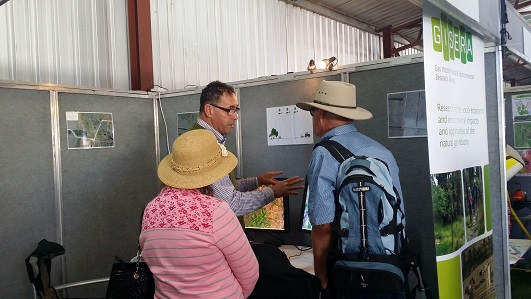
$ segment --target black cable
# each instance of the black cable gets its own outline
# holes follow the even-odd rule
[[[286,243],[280,233],[274,232],[269,232],[266,234],[279,242],[280,243],[272,244],[275,245],[280,246],[284,245],[293,246],[302,253],[304,251],[308,251],[312,249],[312,247],[311,246],[305,247],[299,247],[299,245],[294,244],[290,243]]]
[[[506,53],[507,49],[507,40],[512,40],[511,36],[508,32],[506,28],[506,24],[510,22],[509,21],[507,11],[507,7],[505,1],[503,0],[504,1],[500,1],[501,5],[501,28],[500,33],[501,37],[501,41],[502,57],[504,57]]]

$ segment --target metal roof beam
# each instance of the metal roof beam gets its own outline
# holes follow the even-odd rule
[[[388,26],[380,30],[376,30],[382,32],[383,42],[383,50],[384,58],[388,58],[398,56],[400,51],[417,46],[422,44],[423,39],[422,38],[422,18],[419,18],[400,25],[396,27]],[[414,28],[418,27],[419,32],[416,41],[411,41],[407,39],[398,32],[401,30]],[[394,46],[394,33],[400,36],[410,43],[409,44],[396,48]]]
[[[525,8],[529,6],[531,6],[531,1],[523,1],[521,4],[519,0],[516,0],[514,4],[514,8],[518,10]]]
[[[148,91],[154,84],[153,64],[152,45],[150,7],[150,1],[140,0],[128,0],[128,14],[129,46],[130,57],[131,79],[131,89]]]

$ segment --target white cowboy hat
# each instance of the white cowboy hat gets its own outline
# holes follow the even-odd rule
[[[316,108],[353,120],[366,120],[372,118],[372,113],[367,110],[356,105],[356,89],[355,85],[349,83],[338,81],[329,81],[323,80],[320,85],[313,102],[301,102],[296,104],[298,108],[308,111],[312,110]]]
[[[198,129],[189,131],[179,136],[174,142],[172,148],[172,152],[159,163],[158,171],[158,175],[161,181],[165,184],[172,187],[186,189],[193,189],[208,186],[224,177],[232,171],[237,165],[237,158],[222,145],[219,144],[214,134],[210,131],[202,129]]]

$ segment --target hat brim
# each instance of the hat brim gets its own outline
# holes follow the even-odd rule
[[[168,155],[159,163],[158,174],[159,179],[165,184],[174,188],[191,189],[199,188],[211,185],[230,173],[237,165],[237,158],[230,152],[228,152],[228,156],[222,158],[219,163],[203,171],[185,174],[178,173],[171,168],[172,154]]]
[[[312,102],[303,102],[295,104],[297,107],[303,110],[309,111],[315,108],[323,110],[349,119],[356,120],[367,120],[372,118],[373,116],[371,112],[365,109],[360,107],[352,108],[343,108],[324,105]]]

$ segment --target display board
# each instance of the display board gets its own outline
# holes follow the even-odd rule
[[[59,113],[59,126],[61,154],[63,242],[66,252],[66,272],[69,282],[109,276],[115,254],[124,260],[130,260],[136,253],[136,247],[140,229],[140,220],[142,209],[158,192],[158,180],[156,174],[156,150],[154,134],[154,123],[153,100],[149,98],[69,93],[58,93]],[[95,132],[105,130],[107,135],[113,133],[113,146],[103,147],[68,149],[68,133],[67,118],[73,122],[72,112],[82,112],[76,122],[82,124],[88,138],[94,138]],[[69,292],[69,296],[86,296],[90,294],[100,296],[105,292],[106,284],[90,287],[94,292],[76,288]],[[108,123],[109,115],[112,115],[112,124]],[[96,145],[99,139],[101,135],[97,132]],[[103,120],[97,116],[105,115]]]
[[[25,258],[36,248],[39,241],[45,239],[52,241],[56,240],[56,209],[54,193],[53,160],[51,134],[50,91],[46,90],[30,90],[1,87],[0,92],[0,118],[2,126],[0,130],[0,189],[1,194],[0,225],[1,237],[0,250],[10,256],[3,261],[3,270],[0,274],[0,297],[10,298],[9,294],[22,298],[29,298],[31,289],[24,263]],[[54,279],[59,277],[52,273]]]
[[[531,146],[526,141],[531,133],[528,128],[531,123],[529,119],[521,119],[527,116],[527,111],[523,114],[522,110],[526,110],[531,96],[531,88],[527,87],[520,87],[518,88],[510,88],[506,90],[504,94],[505,102],[505,126],[506,140],[507,144],[513,147],[520,154],[524,161],[531,162]],[[528,195],[526,200],[530,200],[531,188],[531,163],[529,163],[507,183],[508,194],[512,198],[516,190],[524,190]],[[528,219],[531,214],[531,209],[525,207],[521,208],[513,203],[513,207],[515,211],[528,231],[530,231],[531,223]],[[517,238],[526,239],[527,237],[521,227],[513,220],[510,231],[511,238]],[[520,105],[526,108],[516,109]]]

